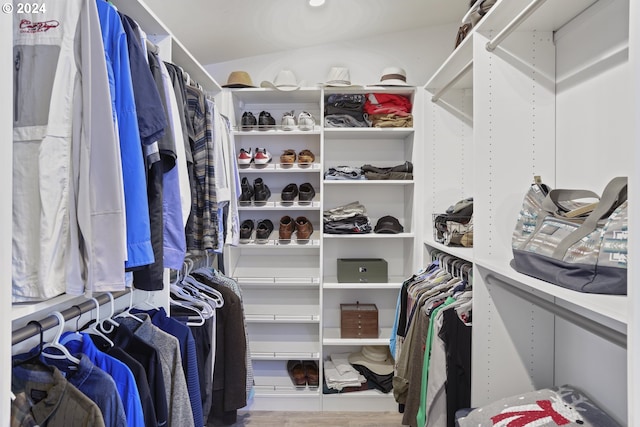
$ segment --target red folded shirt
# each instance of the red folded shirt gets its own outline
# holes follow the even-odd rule
[[[362,110],[369,114],[395,114],[401,116],[406,116],[411,113],[412,105],[410,101],[406,96],[394,94],[378,93],[369,93]]]

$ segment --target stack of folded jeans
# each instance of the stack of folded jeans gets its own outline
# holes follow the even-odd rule
[[[413,180],[413,166],[410,161],[406,161],[402,164],[390,167],[379,167],[367,164],[363,165],[361,168],[364,173],[365,178],[369,180]]]
[[[328,234],[362,234],[371,233],[373,229],[369,218],[366,213],[366,208],[357,201],[345,205],[324,211],[323,216],[324,232]]]
[[[325,180],[364,180],[365,177],[361,168],[360,167],[342,166],[335,166],[337,167],[332,167],[325,171],[324,176]]]
[[[326,98],[324,111],[325,117],[325,127],[370,127],[370,123],[363,111],[363,107],[366,99],[364,94],[331,94]]]
[[[372,93],[367,96],[363,109],[367,115],[372,127],[413,127],[413,120],[411,112],[412,108],[411,101],[406,96],[394,94],[378,93]]]

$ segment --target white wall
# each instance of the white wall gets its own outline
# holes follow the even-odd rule
[[[276,53],[257,56],[232,61],[210,64],[204,67],[220,84],[226,84],[230,71],[241,70],[249,73],[255,86],[259,86],[263,80],[272,81],[280,70],[285,69],[293,70],[299,81],[304,81],[304,86],[312,86],[325,81],[331,66],[349,67],[352,83],[364,85],[379,83],[383,68],[390,66],[399,66],[406,70],[408,84],[421,87],[453,50],[458,23],[445,25],[382,35],[371,38],[322,45]]]

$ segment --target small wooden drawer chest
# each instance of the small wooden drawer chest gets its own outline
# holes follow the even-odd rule
[[[341,338],[379,338],[378,319],[378,310],[375,304],[361,304],[358,302],[354,304],[340,304],[341,314]]]

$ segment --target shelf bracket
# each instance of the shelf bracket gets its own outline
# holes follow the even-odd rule
[[[627,338],[625,334],[591,319],[578,313],[560,307],[554,303],[510,284],[489,273],[486,277],[487,282],[491,284],[496,285],[521,298],[534,304],[539,307],[604,339],[624,349],[627,349]]]
[[[473,61],[471,60],[446,84],[441,88],[432,96],[431,101],[435,103],[440,99],[443,94],[462,78],[465,74],[471,70],[473,65]]]
[[[547,1],[545,0],[534,0],[524,9],[508,24],[490,41],[486,45],[486,50],[491,52],[509,35],[541,6]]]

